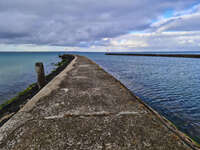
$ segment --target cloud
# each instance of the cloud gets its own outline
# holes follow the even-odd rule
[[[140,40],[139,38],[137,39],[133,37],[132,38],[134,39],[122,38],[120,39],[119,37],[118,40],[114,39],[113,38],[110,42],[110,45],[114,47],[123,47],[128,49],[129,48],[133,49],[134,48],[139,48],[148,47],[147,41],[146,43],[145,40]]]
[[[167,22],[177,22],[175,21],[167,20],[164,27],[163,24],[151,26],[153,20],[157,19],[164,12],[170,8],[176,11],[180,11],[193,4],[196,0],[176,0],[178,1],[170,0],[133,0],[102,0],[98,1],[90,0],[36,0],[0,0],[0,44],[9,45],[26,45],[28,44],[40,46],[44,45],[49,46],[73,47],[88,48],[94,46],[98,47],[109,46],[109,41],[104,39],[108,38],[110,39],[125,35],[133,31],[141,31],[153,28],[167,28],[163,30],[171,29],[178,30],[176,26]],[[138,46],[146,47],[149,45],[145,41],[141,42],[137,41],[127,41],[116,46]],[[174,20],[178,20],[178,18],[173,18]]]
[[[110,44],[110,49],[114,52],[116,48],[118,50],[129,51],[177,51],[181,51],[200,50],[200,31],[184,31],[180,32],[158,32],[146,33],[130,34],[111,39]]]
[[[165,18],[160,19],[158,22],[152,24],[151,27],[154,31],[156,31],[155,30],[159,32],[166,31],[200,31],[200,4],[198,5],[196,5],[190,9],[186,10],[187,11],[176,12],[173,17],[165,19]]]

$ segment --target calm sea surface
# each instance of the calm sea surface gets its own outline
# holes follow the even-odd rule
[[[200,142],[200,59],[188,58],[176,58],[160,57],[128,56],[107,56],[102,53],[74,53],[77,54],[87,56],[97,63],[127,86],[132,92],[157,111],[171,121],[181,130],[188,134],[195,139]],[[36,61],[40,61],[44,62],[46,71],[49,72],[55,67],[51,64],[59,60],[58,55],[59,53],[0,53],[0,103],[14,95],[25,88],[31,83],[36,81],[36,77],[34,69],[34,64]]]
[[[52,64],[57,62],[60,60],[58,56],[61,53],[26,53],[22,52],[18,53],[14,52],[0,52],[0,104],[4,102],[6,100],[11,98],[17,94],[19,92],[25,89],[29,85],[34,82],[36,82],[35,63],[40,61],[44,63],[45,69],[46,74],[50,73],[55,66]]]

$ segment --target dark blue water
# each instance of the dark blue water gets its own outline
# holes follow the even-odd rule
[[[121,81],[125,85],[135,94],[157,111],[171,121],[182,131],[188,134],[196,140],[200,142],[200,59],[188,58],[179,58],[157,57],[118,56],[104,55],[104,53],[74,53],[77,54],[87,56],[97,63],[107,71]],[[5,99],[11,97],[28,86],[31,83],[36,81],[36,77],[34,69],[34,65],[36,61],[40,61],[44,62],[46,71],[49,72],[54,68],[53,63],[58,60],[58,53],[7,53],[0,53],[0,103]],[[178,53],[192,53],[190,52],[175,52]],[[193,52],[197,54],[200,54],[200,52]]]
[[[200,59],[188,58],[179,58],[157,57],[117,56],[113,56],[94,53],[83,53],[81,54],[87,56],[96,62],[106,70],[118,79],[130,89],[134,94],[138,96],[149,105],[157,111],[168,119],[172,121],[178,128],[191,136],[195,139],[200,142]]]
[[[29,53],[31,52],[27,53],[22,52],[18,53],[14,52],[0,52],[0,104],[9,99],[13,97],[19,92],[23,90],[29,86],[27,85],[33,84],[31,83],[36,82],[35,63],[40,61],[44,63],[46,75],[47,74],[49,73],[56,67],[52,64],[57,62],[60,60],[58,56],[61,53]]]

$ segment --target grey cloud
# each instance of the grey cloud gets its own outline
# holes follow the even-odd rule
[[[38,45],[71,46],[75,46],[86,47],[92,45],[102,45],[107,44],[101,39],[106,38],[111,38],[126,34],[131,31],[136,30],[143,30],[149,28],[152,20],[157,17],[168,8],[177,9],[177,10],[182,9],[196,1],[194,0],[176,0],[178,1],[170,0],[133,0],[100,0],[98,1],[90,0],[30,0],[0,0],[0,44],[34,44]]]
[[[161,32],[164,31],[199,31],[200,29],[200,5],[197,5],[193,7],[195,8],[190,9],[187,11],[181,13],[177,13],[177,15],[168,19],[165,19],[158,22],[150,26],[152,27],[151,29],[155,31],[156,30]]]
[[[166,25],[166,30],[184,31],[193,31],[197,30],[196,31],[200,30],[200,11],[198,14],[188,15],[190,16],[181,17],[177,19],[175,19],[170,23]]]

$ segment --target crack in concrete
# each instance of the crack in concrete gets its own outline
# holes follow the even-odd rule
[[[130,115],[135,115],[140,113],[136,112],[128,112],[130,111],[124,112],[113,113],[111,112],[101,111],[101,112],[85,113],[67,113],[59,115],[44,117],[44,119],[58,119],[70,117],[82,117],[80,116],[85,117],[96,117],[109,116],[113,115],[117,116]]]

